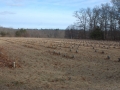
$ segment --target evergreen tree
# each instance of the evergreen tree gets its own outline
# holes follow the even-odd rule
[[[95,29],[94,27],[94,29],[90,34],[90,38],[97,40],[103,40],[104,38],[104,33],[103,32],[99,27],[98,25]]]

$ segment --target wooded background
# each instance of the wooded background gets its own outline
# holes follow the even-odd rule
[[[25,28],[16,29],[10,28],[0,27],[0,36],[5,37],[5,36],[10,37],[30,37],[47,38],[61,38],[78,39],[87,39],[104,40],[120,40],[120,0],[111,0],[111,3],[101,4],[100,6],[96,6],[93,8],[82,8],[77,11],[74,12],[74,17],[76,18],[76,22],[75,23],[70,25],[65,29],[64,30],[58,29],[23,29]]]

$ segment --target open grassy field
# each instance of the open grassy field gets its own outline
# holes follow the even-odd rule
[[[81,40],[59,39],[37,38],[0,38],[0,90],[120,90],[120,63],[118,59],[119,57],[120,59],[120,44],[119,42],[107,41],[103,41]],[[13,62],[15,62],[15,69],[13,66]]]

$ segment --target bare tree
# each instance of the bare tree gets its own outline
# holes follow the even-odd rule
[[[70,25],[66,28],[65,33],[65,38],[76,39],[80,38],[78,37],[79,35],[78,36],[79,32],[78,34],[79,31],[77,30],[75,25]]]
[[[120,0],[111,0],[112,3],[114,8],[115,8],[116,12],[116,18],[118,21],[119,27],[120,29]]]
[[[101,27],[104,31],[104,39],[108,39],[107,38],[108,33],[107,33],[109,21],[109,15],[110,7],[108,3],[104,4],[101,5],[101,9],[100,14],[101,12],[100,17],[100,23]]]
[[[86,11],[87,15],[88,23],[89,30],[90,32],[93,28],[93,14],[92,9],[88,8],[87,9]]]
[[[83,29],[84,33],[84,38],[86,38],[86,34],[87,22],[87,16],[86,9],[80,9],[80,10],[75,12],[74,15],[77,19],[77,22],[80,28]]]
[[[101,9],[97,6],[93,8],[93,28],[96,28],[99,24],[99,20],[100,10]]]

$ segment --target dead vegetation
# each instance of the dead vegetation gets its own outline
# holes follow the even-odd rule
[[[100,89],[107,90],[114,90],[112,89],[119,90],[120,88],[119,86],[120,82],[119,78],[120,74],[119,68],[120,64],[120,52],[120,47],[119,42],[107,41],[102,41],[82,40],[58,39],[36,38],[0,38],[0,70],[1,70],[0,74],[0,78],[2,78],[0,82],[0,84],[3,89],[10,90],[26,89],[33,90],[33,89],[40,90],[48,89],[51,90],[51,89],[56,90],[86,90],[90,89],[95,90],[102,90]],[[11,69],[13,66],[13,62],[16,62],[17,66],[17,68],[13,69]]]
[[[10,56],[7,56],[7,51],[6,53],[3,47],[0,47],[0,67],[3,67],[14,68],[13,62],[14,64],[15,61],[8,57]],[[16,67],[20,67],[20,66],[17,62]]]

